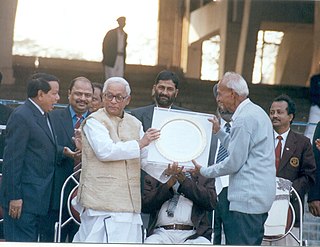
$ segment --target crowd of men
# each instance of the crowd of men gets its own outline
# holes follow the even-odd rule
[[[68,105],[63,109],[52,109],[59,100],[59,80],[56,76],[44,73],[33,74],[27,81],[27,101],[12,111],[6,125],[0,198],[3,211],[3,232],[5,241],[24,242],[54,242],[55,224],[59,219],[60,195],[65,180],[75,171],[81,169],[77,195],[71,202],[80,215],[81,226],[72,221],[61,230],[61,241],[74,242],[105,243],[199,244],[255,245],[268,244],[264,239],[264,227],[271,207],[276,198],[276,177],[288,179],[302,200],[310,190],[308,201],[310,212],[315,216],[320,216],[319,177],[315,157],[319,157],[320,142],[318,125],[313,140],[291,130],[291,124],[295,116],[295,102],[287,95],[280,95],[271,101],[268,113],[248,98],[249,90],[247,83],[241,75],[228,71],[213,88],[213,96],[217,103],[217,113],[209,120],[212,124],[212,134],[208,164],[200,164],[193,159],[194,168],[188,170],[174,160],[164,169],[158,169],[156,164],[148,163],[148,146],[161,136],[161,131],[152,127],[154,107],[190,111],[174,104],[179,92],[179,77],[173,72],[165,69],[156,76],[152,89],[153,104],[129,110],[131,88],[129,82],[122,77],[110,77],[103,84],[95,83],[84,77],[77,77],[72,80],[68,89]],[[61,219],[66,220],[69,215],[66,199],[76,184],[66,186]],[[290,198],[296,213],[295,231],[299,232],[299,207],[297,198]],[[298,245],[291,235],[273,244],[282,245]]]

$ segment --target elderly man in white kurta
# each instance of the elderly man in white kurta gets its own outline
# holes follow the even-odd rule
[[[143,133],[141,122],[131,115],[124,112],[124,108],[130,103],[130,88],[128,82],[122,78],[118,77],[112,77],[105,82],[103,92],[104,107],[96,112],[91,114],[82,124],[82,169],[77,197],[77,208],[80,212],[81,222],[80,228],[74,238],[73,242],[118,243],[142,243],[142,222],[140,214],[141,210],[140,177],[140,168],[146,164],[147,151],[145,147],[160,136],[160,132],[154,129],[150,129]]]

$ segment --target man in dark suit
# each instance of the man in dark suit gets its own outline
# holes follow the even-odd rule
[[[290,126],[295,116],[295,103],[288,95],[280,95],[273,100],[269,111],[269,115],[273,125],[276,151],[276,163],[277,177],[285,178],[291,181],[293,188],[298,192],[303,204],[305,195],[313,184],[315,183],[315,173],[316,167],[311,144],[309,139],[303,135],[295,132],[290,129]],[[298,202],[297,198],[293,198],[291,201],[295,210],[296,215],[296,219],[293,231],[294,234],[298,234],[299,220],[300,220]],[[297,243],[290,234],[285,238],[277,241],[277,244],[282,245],[297,245]],[[277,148],[279,144],[279,159],[277,159]]]
[[[58,109],[51,112],[52,124],[57,136],[58,146],[58,160],[55,172],[53,187],[52,202],[49,213],[48,218],[50,221],[47,226],[48,226],[46,237],[46,242],[53,242],[54,232],[54,224],[59,220],[60,194],[64,181],[74,172],[75,159],[69,155],[70,151],[75,151],[76,147],[72,138],[74,135],[75,128],[79,128],[79,124],[89,115],[89,108],[92,100],[93,88],[91,81],[84,77],[76,77],[71,82],[68,91],[68,95],[69,105],[64,109]],[[71,222],[62,228],[61,241],[67,241],[72,242],[73,237],[79,227],[73,222]],[[68,214],[66,200],[73,187],[76,185],[71,182],[66,186],[63,205],[63,222],[68,218]],[[77,151],[76,156],[81,155]]]
[[[126,56],[127,36],[127,32],[126,34],[123,29],[126,24],[126,18],[122,16],[117,19],[118,27],[107,32],[105,36],[103,41],[102,48],[103,58],[102,63],[104,67],[105,75],[105,79],[116,76],[120,77],[124,77],[125,62]]]
[[[59,99],[59,81],[55,76],[43,73],[34,74],[28,81],[27,86],[27,94],[28,98],[25,103],[14,110],[7,124],[7,134],[4,155],[3,173],[1,189],[1,200],[4,216],[4,234],[6,241],[12,241],[37,242],[39,234],[42,230],[44,218],[47,214],[49,209],[51,196],[53,179],[57,153],[57,146],[55,132],[51,125],[50,117],[47,117],[47,112],[51,111]]]
[[[147,106],[141,107],[131,110],[131,114],[141,121],[145,133],[151,127],[154,110],[155,107],[169,108],[171,109],[186,110],[182,108],[174,105],[174,102],[178,94],[179,90],[178,88],[179,84],[179,79],[176,73],[171,71],[165,70],[159,73],[156,78],[152,90],[152,96],[155,103]],[[141,170],[141,193],[143,193],[144,180],[145,172]],[[148,224],[148,217],[145,213],[142,216],[145,228]]]

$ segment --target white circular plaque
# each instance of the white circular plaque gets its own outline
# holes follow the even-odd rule
[[[167,159],[171,161],[178,162],[187,162],[200,156],[204,150],[206,146],[206,135],[204,130],[200,124],[195,121],[191,119],[181,118],[176,118],[171,120],[170,120],[163,124],[160,129],[160,138],[156,140],[155,145],[160,154]]]

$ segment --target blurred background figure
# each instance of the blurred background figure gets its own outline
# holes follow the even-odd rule
[[[310,107],[308,123],[318,123],[320,120],[320,73],[313,75],[310,80],[310,97],[311,107]],[[312,140],[316,126],[315,124],[310,124],[306,127],[304,135],[310,139],[311,140]]]
[[[126,55],[127,37],[127,33],[123,29],[126,24],[126,19],[123,15],[117,19],[118,27],[107,32],[104,38],[102,48],[103,58],[102,62],[104,67],[105,73],[105,79],[112,77],[123,77],[124,75],[125,63]]]
[[[91,106],[90,106],[89,110],[91,113],[96,111],[102,107],[103,107],[102,96],[103,85],[102,84],[97,82],[93,82],[92,84],[94,88],[94,92],[92,98]]]

